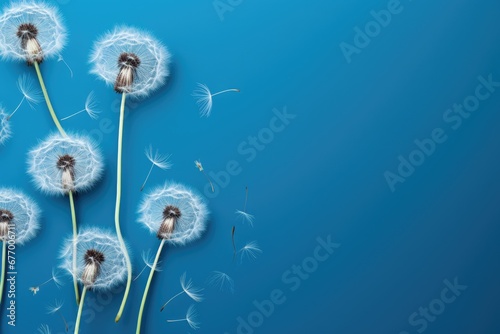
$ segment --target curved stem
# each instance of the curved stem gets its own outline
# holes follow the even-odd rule
[[[52,118],[55,124],[59,131],[63,136],[67,136],[66,132],[64,130],[59,122],[52,105],[46,88],[44,82],[39,66],[38,62],[34,60],[34,65],[40,84],[46,103]]]
[[[122,152],[123,134],[124,116],[126,97],[126,93],[123,92],[120,110],[119,132],[118,143],[117,174],[117,187],[116,194],[115,217],[115,227],[122,251],[124,254],[127,266],[127,281],[125,293],[119,310],[115,318],[115,322],[119,321],[121,317],[128,298],[129,293],[132,280],[132,264],[121,232],[120,223],[121,188],[122,174]]]
[[[166,302],[161,308],[160,312],[162,312],[165,307],[174,299],[180,295],[186,292],[184,290],[175,295]]]
[[[0,288],[0,306],[2,303],[2,299],[4,287],[5,279],[6,261],[6,257],[7,243],[5,239],[2,243],[2,265],[1,269]]]
[[[140,334],[142,319],[144,309],[146,300],[153,276],[155,272],[160,255],[166,239],[162,239],[161,243],[160,244],[149,276],[144,292],[139,312],[137,325],[136,334]]]
[[[74,193],[70,190],[68,194],[69,194],[70,205],[71,209],[73,237],[73,281],[77,306],[79,304],[80,300],[79,290],[78,283],[76,276],[77,268],[77,241],[76,243],[78,231],[77,230],[77,226],[75,208],[73,194]]]
[[[225,90],[212,94],[212,97],[228,92],[240,92],[240,90],[238,89],[229,89]]]
[[[78,334],[79,332],[79,330],[81,318],[84,302],[87,290],[87,288],[85,285],[82,291],[82,295],[79,306],[77,317],[76,321],[74,334]]]

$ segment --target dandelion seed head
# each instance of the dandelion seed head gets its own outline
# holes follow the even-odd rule
[[[16,231],[16,245],[22,245],[35,237],[40,227],[39,220],[40,211],[38,205],[29,197],[18,191],[2,188],[4,189],[0,189],[0,239],[5,241],[7,238],[9,229],[8,224],[14,224]]]
[[[165,170],[169,169],[173,166],[172,165],[169,160],[170,159],[170,155],[164,155],[160,154],[157,149],[153,154],[153,149],[151,145],[149,147],[145,149],[145,154],[148,160],[153,164],[159,168]]]
[[[90,288],[97,290],[106,290],[122,283],[127,276],[126,261],[118,240],[115,234],[98,228],[87,228],[80,231],[75,240],[71,237],[66,239],[60,254],[61,263],[60,268],[64,270],[71,275],[76,277],[79,282]],[[76,272],[73,271],[73,242],[76,241],[76,255],[77,260],[76,267]]]
[[[145,196],[139,208],[139,222],[143,224],[152,232],[158,234],[168,218],[174,222],[173,227],[168,235],[159,235],[170,243],[176,245],[183,245],[199,238],[205,229],[208,212],[206,205],[202,197],[195,192],[182,185],[168,182],[166,184],[155,189]]]
[[[200,112],[201,116],[206,117],[210,116],[213,104],[213,97],[211,92],[207,85],[199,83],[197,84],[198,88],[197,89],[193,91],[192,96],[196,98],[196,101],[200,109]]]
[[[59,54],[66,42],[66,30],[63,24],[57,9],[54,7],[41,2],[26,1],[12,3],[6,7],[0,17],[0,53],[3,58],[7,59],[27,61],[29,63],[36,61],[41,62],[46,58],[50,58]]]
[[[200,293],[203,289],[198,288],[194,287],[191,279],[190,279],[186,281],[186,273],[183,273],[180,278],[180,283],[183,290],[190,298],[197,302],[201,302],[203,299],[202,294]]]
[[[125,92],[131,96],[140,98],[147,96],[164,84],[169,74],[169,65],[171,56],[168,50],[156,39],[146,32],[130,27],[116,27],[113,31],[109,32],[96,41],[90,59],[92,66],[91,73],[96,75],[110,85],[114,85],[116,91],[120,93]]]
[[[8,116],[0,106],[0,145],[3,144],[10,138],[12,133],[10,124]]]
[[[55,134],[40,143],[29,152],[28,163],[28,172],[32,177],[33,181],[38,188],[47,194],[56,195],[66,194],[70,190],[78,192],[82,192],[88,190],[100,179],[103,169],[103,158],[96,145],[89,139],[85,137],[72,135],[66,136]]]

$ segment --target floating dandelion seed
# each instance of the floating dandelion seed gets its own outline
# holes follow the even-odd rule
[[[53,281],[56,286],[59,287],[65,284],[60,280],[59,272],[54,268],[52,270],[52,274],[51,278],[36,286],[33,286],[28,289],[33,292],[33,293],[35,296],[42,286],[49,283],[49,282]]]
[[[212,191],[213,193],[214,191],[214,187],[212,182],[208,175],[204,170],[202,163],[199,160],[195,160],[195,165],[205,176],[210,184]]]
[[[210,117],[213,104],[213,97],[224,93],[231,92],[240,92],[240,89],[229,89],[225,90],[212,94],[209,88],[204,84],[198,83],[198,88],[191,95],[196,98],[200,109],[200,113],[202,117]]]
[[[14,110],[7,118],[9,121],[20,108],[22,104],[26,101],[30,107],[30,108],[34,110],[34,106],[31,104],[38,104],[41,99],[41,93],[34,84],[34,80],[29,76],[25,74],[18,77],[17,86],[23,97]]]
[[[187,314],[186,312],[186,317],[182,319],[168,320],[166,321],[170,323],[179,322],[186,321],[190,327],[195,330],[199,328],[199,323],[197,320],[197,313],[194,307],[194,305],[191,305],[188,309]]]
[[[235,213],[248,223],[253,227],[254,220],[254,216],[246,212],[247,203],[248,199],[248,187],[246,187],[245,190],[245,199],[243,211],[237,209]]]
[[[68,332],[69,328],[68,324],[65,318],[60,311],[60,310],[64,304],[64,302],[59,300],[55,300],[55,303],[52,305],[48,305],[47,308],[47,314],[55,314],[57,313],[61,318],[65,326],[65,331]]]
[[[144,189],[153,169],[155,166],[163,170],[167,170],[171,168],[173,166],[172,165],[169,160],[171,156],[172,155],[163,155],[158,152],[158,150],[157,149],[155,153],[153,153],[153,149],[151,145],[149,146],[150,147],[145,149],[145,154],[147,158],[151,163],[151,166],[144,182],[141,187],[140,192]]]
[[[147,33],[131,27],[118,27],[106,34],[95,43],[90,59],[92,66],[91,73],[95,74],[109,85],[113,86],[115,91],[121,95],[120,116],[118,134],[117,167],[117,186],[115,210],[115,229],[126,259],[128,272],[127,283],[120,308],[115,318],[115,322],[119,321],[123,313],[128,297],[132,280],[132,263],[126,249],[124,239],[121,232],[120,219],[121,193],[121,186],[124,118],[127,96],[139,98],[147,96],[161,87],[165,82],[169,74],[169,66],[171,55],[161,42]]]
[[[244,258],[253,259],[257,258],[258,255],[262,253],[262,251],[259,247],[256,241],[253,241],[248,243],[237,252],[239,252],[241,257],[242,262]]]
[[[209,278],[208,282],[210,285],[215,287],[222,291],[229,289],[231,293],[234,293],[234,280],[227,274],[223,272],[217,271],[213,271]]]
[[[136,333],[140,334],[143,313],[148,293],[155,270],[163,248],[166,242],[175,245],[184,245],[197,239],[201,236],[206,227],[206,220],[208,213],[205,203],[201,196],[181,184],[167,183],[163,186],[155,189],[145,197],[139,208],[139,221],[143,224],[161,240],[144,292],[138,316]]]
[[[58,54],[58,58],[57,61],[59,62],[63,62],[68,69],[70,73],[70,77],[73,78],[73,72],[71,68],[68,64],[64,59],[62,55],[60,54]]]
[[[43,334],[51,334],[51,331],[48,325],[44,324],[42,324],[38,329],[38,333]]]
[[[192,299],[197,302],[201,302],[203,300],[201,292],[204,289],[194,287],[191,279],[189,279],[186,283],[186,273],[183,273],[180,278],[180,282],[182,289],[182,291],[181,291],[172,297],[161,307],[160,312],[173,300],[177,297],[184,293],[190,297]]]
[[[9,118],[0,106],[0,145],[5,143],[11,136],[11,127],[10,125]]]
[[[154,254],[152,254],[151,249],[147,249],[149,250],[147,252],[143,251],[141,255],[142,259],[145,264],[143,268],[140,272],[132,281],[136,281],[142,274],[145,270],[147,268],[153,269],[154,259]],[[154,269],[157,272],[161,271],[161,267],[159,267],[159,265],[161,261],[159,261]]]
[[[78,111],[68,116],[61,119],[61,121],[63,121],[73,117],[84,112],[86,112],[91,119],[96,119],[100,116],[97,115],[102,112],[98,110],[97,111],[98,105],[95,96],[94,91],[91,91],[87,96],[84,109]]]

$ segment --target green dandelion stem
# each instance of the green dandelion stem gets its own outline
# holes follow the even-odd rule
[[[34,65],[40,84],[46,103],[52,118],[55,124],[59,131],[63,136],[67,136],[66,132],[65,132],[60,123],[54,110],[47,91],[39,66],[38,62],[34,60]]]
[[[162,239],[157,252],[153,265],[152,265],[150,274],[145,288],[140,308],[138,316],[138,320],[137,325],[136,334],[140,334],[141,328],[142,318],[145,305],[148,293],[152,280],[154,274],[156,270],[156,269],[159,259],[161,253],[166,240],[167,239]]]
[[[73,239],[73,273],[74,273],[73,277],[73,281],[76,301],[77,305],[80,303],[80,299],[78,283],[76,275],[77,269],[77,238],[78,234],[76,217],[74,201],[73,193],[70,189],[69,193],[69,197],[71,212],[72,221]]]
[[[117,189],[116,194],[115,217],[115,227],[118,239],[126,260],[127,268],[127,281],[126,288],[120,308],[115,318],[115,322],[119,321],[121,317],[128,298],[129,293],[132,280],[132,264],[121,232],[120,223],[121,188],[122,174],[122,157],[123,135],[124,115],[126,99],[126,93],[123,92],[120,110],[119,132],[118,145],[117,174]]]
[[[87,288],[85,285],[82,291],[82,294],[79,306],[77,317],[76,321],[74,334],[78,334],[81,320],[82,312],[85,298],[87,290]]]

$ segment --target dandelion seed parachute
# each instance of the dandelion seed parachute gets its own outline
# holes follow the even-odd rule
[[[95,144],[88,138],[81,136],[64,136],[56,134],[49,137],[29,152],[28,164],[29,169],[28,171],[31,175],[36,186],[43,191],[49,194],[60,195],[66,194],[70,191],[82,192],[89,189],[100,179],[103,169],[103,159]]]
[[[201,196],[184,186],[179,184],[167,182],[164,186],[155,189],[145,197],[139,209],[140,216],[139,221],[143,224],[152,232],[158,234],[160,238],[166,238],[169,243],[176,245],[183,245],[199,238],[205,229],[206,219],[208,215],[208,210],[204,201]],[[179,210],[180,216],[176,218],[175,225],[170,232],[164,231],[160,231],[166,220],[165,211],[167,207],[173,207]]]
[[[3,58],[8,59],[26,61],[29,63],[36,61],[40,62],[47,58],[51,58],[58,55],[62,50],[66,41],[66,30],[63,24],[57,9],[54,7],[41,2],[27,1],[12,3],[4,9],[3,13],[0,17],[0,54]]]
[[[16,245],[22,245],[29,241],[35,237],[40,227],[39,220],[40,211],[38,205],[29,197],[17,191],[9,189],[0,189],[0,241],[6,241],[9,223],[14,223],[16,230]]]
[[[106,290],[122,283],[125,279],[127,275],[126,262],[118,240],[115,235],[103,230],[96,228],[87,228],[80,231],[76,239],[76,252],[77,256],[76,273],[73,269],[73,238],[66,239],[60,254],[62,262],[60,267],[71,275],[75,275],[79,282],[95,290]],[[99,267],[93,281],[89,283],[86,279],[87,270],[89,261],[88,260],[89,251],[95,251],[91,254],[102,254],[105,259],[99,259]]]
[[[145,97],[163,85],[169,74],[169,65],[171,56],[168,50],[157,40],[146,32],[130,27],[117,27],[103,36],[95,43],[90,59],[92,66],[91,73],[96,75],[110,85],[114,85],[118,93],[125,93],[133,97]]]
[[[11,130],[10,123],[8,117],[8,116],[0,106],[0,145],[5,143],[11,136]]]

